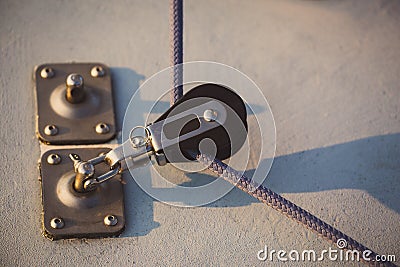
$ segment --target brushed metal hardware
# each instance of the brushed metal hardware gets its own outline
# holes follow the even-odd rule
[[[40,163],[40,167],[42,186],[43,219],[44,235],[51,239],[80,238],[105,237],[118,236],[123,230],[125,226],[123,188],[120,179],[114,179],[96,186],[94,190],[82,193],[74,189],[75,172],[71,168],[71,162],[68,155],[72,153],[80,155],[83,159],[87,159],[95,157],[101,153],[106,153],[111,150],[108,148],[77,148],[75,149],[62,149],[50,150],[43,154]],[[96,170],[100,173],[105,172],[109,166],[104,163],[100,163],[96,166]],[[53,155],[58,155],[61,160],[56,166],[47,160]]]
[[[44,64],[36,67],[34,76],[37,107],[37,136],[43,143],[54,145],[73,145],[103,143],[112,139],[116,134],[115,124],[111,78],[109,68],[102,64],[96,63],[62,63],[60,64]]]

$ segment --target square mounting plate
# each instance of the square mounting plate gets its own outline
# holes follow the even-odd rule
[[[109,152],[110,148],[79,148],[77,149],[58,149],[45,152],[42,156],[40,163],[40,168],[42,187],[43,221],[43,225],[44,235],[52,240],[57,239],[84,238],[110,237],[119,235],[124,229],[125,225],[124,209],[123,188],[120,176],[115,177],[97,186],[96,190],[85,193],[78,193],[74,190],[72,185],[74,178],[73,164],[68,155],[72,153],[78,154],[84,161],[95,157],[102,153]],[[101,174],[109,171],[108,164],[102,163],[96,166],[96,173]],[[50,164],[52,155],[57,154],[61,160],[58,164]],[[116,219],[116,225],[106,225],[105,221],[110,216],[115,216],[111,219]]]
[[[36,130],[38,138],[43,142],[49,144],[86,144],[103,143],[112,139],[115,135],[115,121],[113,103],[111,75],[109,68],[103,64],[97,63],[63,63],[59,64],[44,64],[36,67],[34,75],[37,106],[37,115]],[[68,75],[73,73],[81,75],[83,79],[85,96],[82,102],[73,104],[67,101],[66,96],[66,80]],[[48,129],[46,134],[45,127],[50,127],[51,131],[56,127],[55,133],[49,134]],[[96,130],[96,126],[107,129],[104,131]]]

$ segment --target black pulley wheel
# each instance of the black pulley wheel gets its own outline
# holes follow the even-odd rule
[[[246,108],[242,98],[232,90],[226,87],[216,84],[208,84],[199,85],[188,92],[155,121],[155,123],[166,119],[192,108],[214,100],[223,105],[226,111],[226,119],[222,125],[220,123],[217,127],[200,134],[179,142],[179,146],[163,148],[168,162],[182,161],[182,157],[174,156],[179,154],[177,147],[186,159],[194,160],[193,153],[199,153],[199,143],[205,139],[211,139],[214,144],[214,150],[217,150],[215,154],[218,159],[222,160],[231,156],[241,148],[246,139],[248,130]],[[181,136],[194,130],[199,128],[199,118],[193,118],[174,122],[173,127],[163,127],[163,131],[166,136],[174,137]],[[207,148],[201,152],[207,153]]]

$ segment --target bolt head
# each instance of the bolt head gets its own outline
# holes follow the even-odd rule
[[[104,123],[100,122],[102,123],[98,123],[95,128],[96,133],[101,134],[107,134],[110,130],[110,126],[109,128],[108,124]]]
[[[43,79],[48,79],[53,77],[54,76],[54,72],[53,69],[52,69],[48,67],[45,67],[41,70],[40,74]]]
[[[50,154],[47,158],[47,160],[48,164],[52,165],[56,165],[60,163],[61,161],[61,157],[57,154]]]
[[[57,126],[53,125],[46,125],[44,129],[44,133],[49,136],[53,136],[58,134],[58,130]]]
[[[84,82],[83,78],[80,74],[72,73],[67,76],[66,83],[67,87],[83,87]]]
[[[117,216],[113,215],[106,215],[104,219],[104,224],[107,226],[115,226],[118,222]]]
[[[84,175],[85,177],[89,177],[93,176],[95,172],[95,168],[94,168],[93,164],[86,162],[82,162],[77,166],[76,170],[78,173]]]
[[[65,224],[64,223],[63,219],[58,217],[54,217],[56,218],[51,219],[50,223],[51,227],[55,229],[59,229],[63,228]]]
[[[105,74],[105,69],[104,71],[103,67],[99,66],[94,66],[91,70],[91,76],[94,77],[103,77]]]
[[[217,112],[211,109],[208,109],[204,111],[203,116],[206,121],[211,122],[215,121],[217,118]]]

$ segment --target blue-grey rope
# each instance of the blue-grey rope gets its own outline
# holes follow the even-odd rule
[[[183,94],[183,64],[182,66],[183,60],[183,0],[170,0],[170,31],[171,49],[170,53],[171,57],[171,63],[173,67],[173,78],[172,85],[173,87],[172,92],[170,95],[170,101],[171,105],[175,103]]]
[[[194,153],[193,157],[206,166],[220,177],[234,185],[238,188],[285,215],[312,230],[335,244],[340,239],[345,239],[347,243],[346,249],[359,251],[360,255],[367,250],[371,251],[369,258],[374,259],[377,254],[355,240],[295,204],[269,189],[252,181],[248,178],[222,162],[216,159],[212,159],[206,155]],[[172,105],[183,96],[183,38],[183,0],[170,0],[170,12],[171,16],[170,20],[171,28],[171,60],[173,67],[173,88],[170,94],[170,103]],[[397,266],[390,262],[380,262],[368,261],[367,264],[374,266]],[[364,258],[360,257],[361,261]]]
[[[372,266],[397,266],[390,262],[386,262],[364,261],[362,256],[364,251],[368,250],[372,252],[368,255],[365,255],[374,260],[377,254],[347,235],[328,224],[312,214],[264,186],[256,184],[256,183],[232,168],[217,159],[213,159],[203,154],[198,154],[196,157],[198,161],[205,165],[210,170],[217,174],[221,178],[236,186],[238,188],[285,215],[290,218],[305,226],[319,235],[327,239],[335,244],[339,239],[343,239],[347,242],[347,246],[342,249],[351,250],[357,250],[359,253],[359,259]]]

